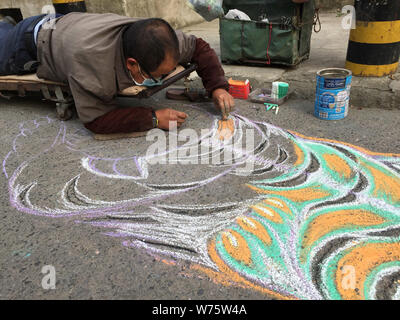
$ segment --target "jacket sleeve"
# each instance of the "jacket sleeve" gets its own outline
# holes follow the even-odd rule
[[[213,49],[209,45],[209,44],[202,39],[197,37],[196,42],[196,47],[192,58],[192,62],[196,63],[198,67],[196,71],[202,80],[204,86],[210,96],[215,89],[222,88],[228,91],[229,89],[229,85],[225,77],[225,73],[222,67],[218,57]]]
[[[205,88],[210,96],[215,89],[222,88],[229,91],[229,85],[225,77],[225,73],[223,69],[216,53],[207,42],[200,38],[198,38],[193,35],[188,35],[180,31],[176,31],[177,36],[180,44],[181,64],[185,64],[190,62],[198,64],[197,72],[201,79]]]
[[[86,128],[95,133],[102,134],[140,132],[147,131],[153,127],[152,120],[152,109],[148,108],[120,108],[113,100],[105,99],[82,87],[74,78],[70,78],[69,85],[74,98],[78,115]]]
[[[124,133],[138,132],[142,132],[147,131],[153,128],[152,115],[152,109],[148,108],[140,107],[134,108],[119,108],[112,111],[104,115],[99,117],[93,121],[85,124],[85,127],[94,133],[99,134]]]

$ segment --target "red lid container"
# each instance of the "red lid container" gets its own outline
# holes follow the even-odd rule
[[[229,92],[234,98],[241,99],[248,99],[250,91],[250,84],[248,80],[244,81],[241,81],[229,79],[228,84],[229,82]]]

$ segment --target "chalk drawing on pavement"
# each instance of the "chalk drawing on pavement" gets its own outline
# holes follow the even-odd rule
[[[132,141],[94,142],[89,133],[77,124],[66,124],[48,117],[20,124],[19,131],[3,161],[3,174],[7,178],[11,205],[20,211],[30,214],[58,218],[74,216],[78,223],[87,223],[105,230],[106,235],[120,238],[125,246],[140,248],[175,261],[184,260],[191,261],[193,270],[204,272],[218,282],[251,288],[279,298],[310,299],[398,299],[400,295],[400,155],[376,153],[341,142],[307,137],[280,129],[267,123],[252,121],[236,113],[231,120],[235,128],[233,135],[220,139],[226,148],[236,149],[230,143],[234,138],[244,139],[243,130],[252,128],[258,136],[251,153],[257,160],[251,174],[244,174],[242,168],[250,158],[235,151],[233,165],[219,164],[153,165],[145,151],[149,144],[141,143],[132,148]],[[158,154],[158,156],[174,153],[179,161],[190,157],[189,148],[217,135],[220,123],[211,115],[203,112],[203,122],[213,123],[207,133],[199,137],[199,141],[181,144]],[[209,193],[220,194],[208,200]],[[216,154],[199,154],[213,158]],[[220,192],[227,189],[233,192]]]

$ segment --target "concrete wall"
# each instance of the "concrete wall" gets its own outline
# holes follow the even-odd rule
[[[187,4],[187,0],[101,0],[86,0],[86,4],[88,12],[99,13],[104,13],[109,12],[134,17],[157,17],[165,19],[175,28],[179,28],[204,21],[204,19],[190,8]],[[40,14],[44,5],[52,4],[52,0],[0,0],[0,8],[19,8],[25,18],[34,15]]]
[[[204,19],[190,8],[187,4],[187,0],[144,0],[140,1],[134,0],[86,0],[87,8],[89,12],[110,12],[135,17],[156,17],[165,19],[175,28],[181,28],[188,25],[199,23],[204,21]]]
[[[167,20],[174,28],[178,28],[202,22],[205,20],[187,5],[187,0],[86,0],[86,4],[88,12],[99,13],[104,13],[109,12],[134,17],[158,17]],[[0,8],[20,8],[24,17],[40,14],[43,6],[52,4],[52,0],[0,0]],[[353,4],[355,0],[316,0],[317,5],[322,9],[340,9],[347,4]]]
[[[3,8],[19,8],[21,11],[24,18],[35,15],[40,14],[43,6],[47,4],[52,4],[51,0],[33,0],[35,1],[29,0],[0,0],[0,9]]]

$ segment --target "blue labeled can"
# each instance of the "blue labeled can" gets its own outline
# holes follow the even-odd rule
[[[352,73],[350,70],[338,68],[330,68],[321,70],[317,74],[317,80],[316,97],[314,115],[318,118],[326,120],[339,120],[344,118],[348,115],[350,97],[350,93],[352,77]]]

